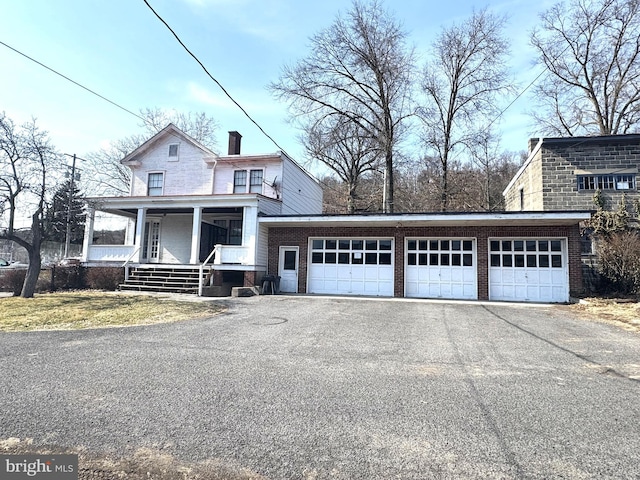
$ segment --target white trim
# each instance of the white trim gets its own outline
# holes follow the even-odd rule
[[[156,197],[163,196],[166,179],[166,172],[162,170],[155,170],[151,171],[147,171],[147,196],[150,197]],[[150,195],[150,176],[152,175],[156,175],[158,174],[162,175],[162,180],[161,193],[158,195]],[[154,187],[152,188],[156,188],[158,187]]]
[[[176,162],[179,161],[180,151],[180,143],[178,142],[168,143],[168,150],[167,155],[168,161],[172,162]],[[176,148],[176,155],[171,155],[171,148],[175,146]]]
[[[524,163],[513,177],[501,195],[505,196],[508,190],[510,190],[524,171],[529,165],[533,160],[535,156],[539,151],[541,149],[544,138],[540,138],[538,142],[531,152],[528,157]]]
[[[290,216],[264,216],[259,218],[259,222],[267,225],[280,226],[310,226],[314,225],[333,226],[370,226],[374,224],[378,226],[394,226],[400,228],[406,226],[448,226],[452,225],[461,226],[470,225],[481,226],[490,224],[509,225],[572,225],[591,218],[591,212],[587,211],[547,212],[479,213],[445,214],[406,214],[384,215],[358,215]]]

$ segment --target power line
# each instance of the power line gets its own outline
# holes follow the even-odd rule
[[[28,55],[5,43],[0,40],[0,44],[20,55],[35,63],[70,82],[90,93],[126,112],[140,119],[145,123],[149,123],[146,119],[132,111],[124,107],[102,95],[50,67]]]
[[[165,26],[171,33],[176,40],[189,55],[194,59],[207,75],[242,112],[272,143],[290,159],[292,159],[292,156],[288,154],[284,148],[279,145],[277,141],[270,136],[233,97],[225,88],[208,70],[202,62],[184,43],[177,34],[165,20],[156,11],[149,3],[147,0],[142,0],[153,13]],[[308,175],[313,178],[326,187],[337,191],[314,176],[305,168],[299,164],[297,165]]]
[[[218,80],[213,76],[199,59],[183,42],[173,29],[169,25],[152,7],[147,0],[142,0],[153,13],[166,27],[172,34],[178,42],[184,49],[200,66],[211,80],[215,82],[223,92],[242,112],[257,128],[283,152],[289,157],[291,158],[286,152],[248,113],[230,94]]]

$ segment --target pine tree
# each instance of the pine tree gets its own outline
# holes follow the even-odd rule
[[[67,219],[69,212],[70,236],[70,241],[73,245],[82,243],[85,223],[84,206],[79,188],[74,181],[73,190],[71,194],[71,180],[68,180],[58,188],[46,210],[44,221],[44,233],[47,240],[63,243],[66,241]],[[71,207],[69,210],[69,199],[71,195]]]

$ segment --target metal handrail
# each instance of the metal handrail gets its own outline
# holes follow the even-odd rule
[[[125,280],[125,282],[128,281],[129,275],[129,271],[127,267],[130,262],[133,258],[139,251],[141,247],[139,245],[133,252],[126,260],[121,267],[124,268]]]
[[[203,280],[204,268],[207,263],[208,263],[218,250],[219,245],[217,244],[205,260],[199,267],[199,279],[198,296],[202,296],[203,288]]]

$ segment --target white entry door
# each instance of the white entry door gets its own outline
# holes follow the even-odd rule
[[[145,223],[145,229],[143,243],[143,260],[152,263],[158,263],[160,258],[160,221],[156,220],[150,220]]]
[[[280,291],[287,293],[298,293],[298,279],[299,257],[299,247],[291,247],[281,246],[279,250],[279,266],[280,286]]]

